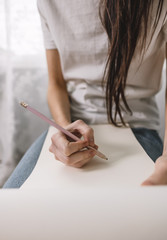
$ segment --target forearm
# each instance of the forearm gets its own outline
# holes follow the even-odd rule
[[[167,154],[167,85],[166,88],[166,97],[165,101],[166,99],[165,104],[165,131],[164,140],[163,155],[166,154]],[[167,44],[166,42],[166,47],[165,51],[166,57],[166,83],[167,81]]]
[[[165,101],[166,99],[165,104],[165,129],[164,144],[163,151],[163,155],[166,154],[167,154],[167,85],[166,87],[166,97]],[[166,50],[165,48],[166,52],[165,50],[166,56],[166,83],[167,81],[167,42],[166,45]]]
[[[61,66],[61,64],[59,54],[57,49],[53,49],[51,50],[47,50],[46,53],[48,68],[49,83],[48,84],[48,92],[47,96],[48,102],[49,107],[54,120],[59,124],[62,126],[64,126],[68,125],[71,121],[70,112],[70,106],[68,94],[66,86],[66,83],[63,77]]]
[[[166,92],[166,96],[165,111],[165,131],[164,140],[163,155],[166,154],[167,154],[167,89]]]
[[[67,125],[71,122],[70,109],[70,105],[68,95],[66,88],[64,88],[60,86],[49,86],[48,89],[48,96],[47,94],[48,103],[50,110],[54,120],[60,125],[65,127]]]

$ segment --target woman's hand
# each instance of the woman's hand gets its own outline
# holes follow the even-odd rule
[[[142,183],[142,186],[151,185],[167,185],[167,154],[164,154],[156,160],[155,165],[155,169],[153,174],[147,179]]]
[[[81,120],[77,120],[66,127],[65,129],[71,132],[77,136],[78,137],[83,137],[83,140],[78,141],[74,142],[68,137],[61,132],[60,131],[52,136],[52,143],[49,149],[49,151],[53,153],[54,154],[56,159],[62,162],[67,165],[75,167],[79,167],[78,168],[83,166],[91,160],[95,155],[95,151],[89,149],[88,151],[87,149],[81,150],[87,146],[91,146],[97,149],[97,145],[95,145],[94,140],[94,136],[93,129],[91,128]]]

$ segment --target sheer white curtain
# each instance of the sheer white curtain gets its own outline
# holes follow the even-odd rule
[[[48,115],[49,113],[46,102],[47,74],[46,67],[40,21],[36,5],[36,0],[0,0],[0,31],[1,35],[0,40],[0,187],[14,168],[21,156],[33,141],[46,127],[46,125],[22,109],[18,104],[19,100],[23,100],[36,107]]]

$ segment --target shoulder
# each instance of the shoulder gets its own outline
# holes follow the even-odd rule
[[[53,7],[52,7],[55,1],[49,0],[50,1],[46,0],[37,0],[37,7],[39,12],[42,17],[46,18],[48,14],[49,16],[50,14],[50,12]]]

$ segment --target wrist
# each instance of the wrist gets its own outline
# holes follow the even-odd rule
[[[56,117],[55,119],[54,117],[54,121],[58,124],[64,128],[68,126],[70,123],[71,125],[71,120],[67,119],[69,118],[63,118],[65,117],[60,118]]]
[[[61,121],[61,126],[64,128],[68,126],[71,122],[72,121],[63,121],[62,123]]]
[[[162,156],[167,156],[167,150],[165,150],[164,152],[163,150]]]
[[[163,155],[167,155],[167,147],[165,143],[164,145],[162,155],[163,157]]]

